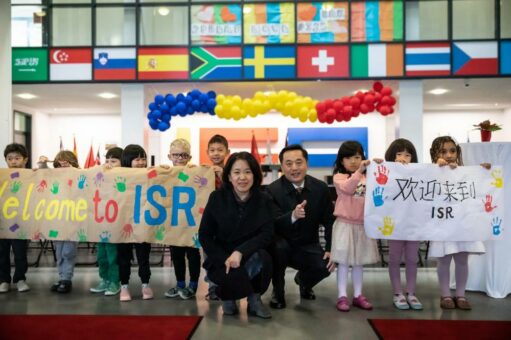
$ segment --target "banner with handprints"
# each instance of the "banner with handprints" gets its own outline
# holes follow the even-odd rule
[[[446,166],[442,167],[432,164],[406,164],[387,162],[380,164],[372,162],[367,171],[367,183],[364,224],[366,233],[369,237],[376,239],[449,241],[482,241],[492,239],[499,239],[503,237],[504,197],[504,185],[503,172],[501,166],[493,166],[488,170],[480,166],[463,166],[453,169]]]
[[[159,243],[171,245],[200,247],[198,240],[198,227],[210,193],[214,190],[214,172],[208,167],[174,167],[169,169],[157,168],[142,169],[118,168],[106,170],[100,166],[86,170],[71,168],[47,169],[34,171],[22,169],[0,169],[0,238],[37,240],[41,239],[112,243],[141,242]]]

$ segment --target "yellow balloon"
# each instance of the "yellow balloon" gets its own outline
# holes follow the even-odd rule
[[[278,96],[281,97],[287,96],[288,92],[286,90],[282,90],[278,92]]]
[[[302,116],[307,116],[309,112],[309,109],[306,107],[302,106],[299,111],[301,116],[304,115]]]
[[[221,94],[220,94],[216,96],[216,99],[217,103],[221,103],[225,100],[225,96]]]
[[[276,102],[278,101],[278,97],[277,93],[273,92],[271,92],[268,97],[269,102],[272,107],[275,107]]]
[[[309,113],[308,117],[311,122],[316,122],[317,120],[317,114],[315,110],[311,110]]]
[[[224,111],[224,107],[222,105],[218,105],[218,103],[215,108],[215,112],[218,117],[219,115],[219,117],[223,115]]]
[[[226,99],[223,103],[224,108],[228,111],[230,110],[233,104],[233,101],[230,99]]]
[[[231,115],[234,116],[240,115],[241,111],[240,107],[236,105],[233,105],[230,110]]]
[[[300,114],[299,117],[298,117],[301,122],[306,122],[308,118],[308,115],[306,114]]]
[[[240,96],[238,95],[234,95],[236,96],[233,96],[232,100],[234,104],[239,105],[240,105],[242,101]]]
[[[253,109],[247,113],[249,114],[248,115],[252,116],[250,117],[255,117],[259,114]]]

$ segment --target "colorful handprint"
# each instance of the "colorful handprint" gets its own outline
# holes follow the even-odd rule
[[[82,190],[87,186],[86,180],[86,176],[83,174],[81,174],[77,179],[78,184],[77,184],[79,189]]]
[[[207,178],[199,175],[195,175],[197,176],[194,176],[194,183],[198,184],[199,186],[200,189],[208,184],[208,182]]]
[[[11,193],[17,193],[20,189],[22,185],[23,184],[19,181],[14,181],[11,183],[11,187],[10,189]]]
[[[94,179],[94,183],[96,187],[100,187],[101,185],[104,181],[104,174],[102,172],[98,172],[95,176]]]
[[[109,243],[110,241],[111,236],[112,236],[111,232],[107,231],[103,231],[99,234],[100,242],[105,243]]]
[[[50,190],[52,194],[57,194],[59,191],[59,184],[58,182],[54,182],[52,185],[51,189]]]
[[[492,206],[492,195],[486,195],[486,200],[487,201],[483,200],[482,201],[484,205],[485,211],[489,213],[490,212],[494,210],[498,206]]]
[[[375,188],[372,193],[373,195],[373,200],[375,207],[381,206],[384,204],[383,195],[384,188],[379,186]]]
[[[45,181],[47,180],[41,180],[41,181],[36,188],[37,191],[40,192],[44,192],[44,191],[48,186],[47,182]]]
[[[385,216],[383,222],[384,223],[383,227],[378,227],[378,229],[384,236],[388,236],[392,235],[395,227],[395,224],[392,218],[388,216]]]
[[[84,229],[80,229],[78,232],[78,236],[79,242],[87,242],[87,235]]]
[[[26,231],[22,230],[20,230],[17,235],[18,240],[19,239],[26,240],[28,237],[28,235]]]
[[[160,241],[164,241],[163,240],[165,236],[165,228],[164,226],[160,226],[156,229],[155,236],[156,240]]]
[[[201,244],[199,238],[198,233],[195,233],[192,238],[192,239],[194,242],[195,247],[197,248],[201,248]]]
[[[133,233],[133,228],[131,224],[125,224],[123,227],[121,234],[121,237],[124,239],[131,237]]]
[[[374,172],[374,175],[376,179],[376,182],[381,185],[385,185],[387,183],[388,179],[389,170],[383,165],[379,165],[377,168],[377,172]]]
[[[492,226],[493,231],[493,235],[497,236],[501,234],[501,227],[502,219],[501,219],[498,217],[494,217],[491,224]]]
[[[124,177],[117,177],[115,180],[115,184],[114,188],[115,188],[120,192],[125,192],[126,190],[126,178]]]
[[[496,169],[491,172],[491,176],[492,176],[494,180],[495,181],[490,184],[493,185],[497,188],[502,188],[503,186],[503,180],[502,173],[501,169]]]

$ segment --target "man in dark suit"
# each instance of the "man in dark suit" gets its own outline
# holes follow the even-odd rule
[[[319,241],[319,228],[321,224],[325,227],[326,249],[329,250],[331,245],[332,225],[334,221],[333,210],[333,204],[327,184],[307,174],[308,162],[308,152],[299,145],[291,145],[283,148],[279,155],[283,176],[269,185],[267,189],[279,209],[276,217],[274,242],[272,248],[272,255],[274,268],[272,280],[273,284],[273,292],[270,306],[278,310],[286,307],[284,287],[286,267],[290,266],[298,270],[294,280],[300,287],[300,294],[303,299],[315,300],[315,295],[312,288],[334,270],[335,264],[330,261],[330,253],[322,248]]]

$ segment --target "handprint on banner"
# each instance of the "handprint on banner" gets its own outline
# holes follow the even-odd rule
[[[486,200],[487,201],[483,200],[482,201],[484,205],[485,211],[489,213],[494,210],[498,206],[492,206],[492,202],[493,198],[492,195],[486,195]]]
[[[198,184],[199,186],[200,189],[208,184],[208,182],[207,178],[199,175],[195,175],[197,176],[194,176],[194,183]]]
[[[156,240],[161,241],[163,241],[165,236],[165,228],[164,226],[160,226],[156,229],[155,236]]]
[[[87,242],[87,235],[84,229],[80,229],[78,232],[78,236],[79,242]]]
[[[81,190],[88,186],[86,182],[86,176],[83,174],[82,174],[77,178],[78,184],[78,188]]]
[[[132,236],[133,232],[133,228],[131,224],[125,224],[123,227],[121,234],[121,237],[124,239],[130,238]]]
[[[32,237],[33,240],[38,241],[42,239],[44,235],[39,231],[36,231]]]
[[[384,188],[379,186],[375,188],[372,193],[373,195],[373,200],[375,207],[381,206],[384,204],[383,195]]]
[[[124,177],[120,177],[120,176],[115,179],[115,184],[114,188],[115,188],[120,192],[125,192],[126,190],[126,178]]]
[[[497,188],[502,188],[503,186],[503,180],[502,173],[501,169],[496,169],[491,172],[491,175],[495,181],[490,184],[493,185]]]
[[[491,224],[493,229],[493,235],[497,236],[501,234],[501,227],[502,219],[501,219],[498,217],[494,217]]]
[[[104,174],[102,172],[98,172],[95,176],[94,179],[94,184],[97,186],[95,187],[100,187],[101,185],[104,181]]]
[[[111,236],[112,236],[111,232],[107,231],[103,231],[99,234],[100,242],[103,243],[109,243],[110,241]]]
[[[387,183],[388,179],[389,170],[383,165],[379,165],[377,168],[377,172],[374,172],[374,175],[376,179],[376,182],[381,185],[385,185]]]
[[[59,192],[59,184],[58,182],[54,182],[51,189],[50,188],[51,193],[56,194]]]
[[[197,248],[201,248],[201,244],[199,238],[198,233],[195,233],[192,238],[192,239],[194,242],[195,247]]]
[[[10,189],[11,193],[17,193],[20,189],[22,185],[23,184],[19,181],[15,181],[11,183],[11,187]]]
[[[378,227],[378,229],[384,236],[388,236],[392,235],[395,227],[395,224],[391,217],[387,216],[385,216],[383,222],[384,223],[383,227]]]
[[[23,230],[20,230],[17,235],[17,238],[22,240],[26,240],[28,237],[27,232]]]
[[[41,180],[41,181],[36,188],[37,191],[40,192],[44,192],[45,189],[47,189],[48,185],[46,181],[47,180]]]
[[[68,179],[68,182],[67,183],[70,188],[72,188],[73,184],[73,180],[72,179]]]

